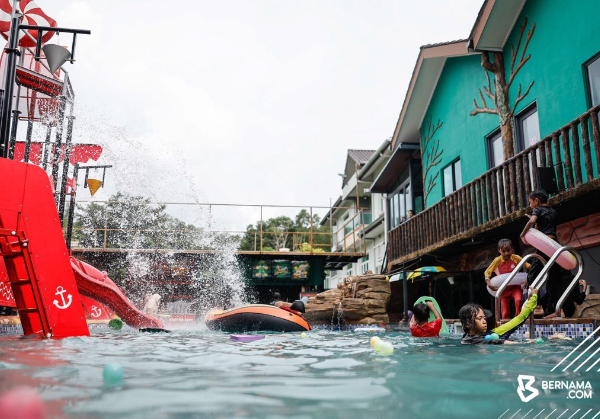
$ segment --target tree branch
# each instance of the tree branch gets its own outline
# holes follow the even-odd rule
[[[512,118],[518,104],[522,99],[526,97],[534,83],[534,81],[532,81],[527,89],[523,95],[521,97],[521,84],[519,84],[517,96],[517,98],[511,111],[510,116]]]
[[[530,59],[531,55],[525,56],[529,43],[535,31],[536,25],[535,21],[530,31],[528,29],[526,41],[520,56],[519,63],[515,69],[514,67],[517,53],[520,47],[521,42],[524,30],[526,26],[527,22],[527,17],[521,27],[517,48],[513,50],[511,45],[511,72],[509,80],[506,86],[507,92],[510,87],[516,76],[525,63]]]
[[[482,101],[483,107],[479,107],[476,101],[476,99],[472,100],[474,101],[475,110],[471,111],[469,114],[470,116],[474,116],[480,113],[494,114],[498,114],[498,113],[497,109],[492,109],[488,108],[480,88],[479,90],[479,94]]]
[[[481,55],[482,59],[482,65],[484,68],[486,70],[494,73],[498,71],[498,67],[497,63],[491,63],[489,59],[488,52],[484,51]]]

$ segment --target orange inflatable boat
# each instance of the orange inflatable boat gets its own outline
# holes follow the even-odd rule
[[[251,331],[266,331],[285,332],[306,331],[310,330],[310,326],[303,317],[271,305],[252,304],[221,311],[212,311],[207,314],[205,321],[208,328],[214,330],[221,330],[230,333],[235,333]]]

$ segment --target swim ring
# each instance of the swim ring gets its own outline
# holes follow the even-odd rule
[[[549,257],[551,257],[561,246],[561,245],[546,235],[542,233],[537,229],[531,228],[526,233],[524,237],[527,242],[528,243]],[[568,251],[563,251],[556,261],[559,265],[565,269],[570,270],[574,269],[577,265],[577,260],[573,254]]]
[[[431,301],[440,315],[442,320],[442,325],[439,335],[450,335],[449,330],[447,325],[442,315],[441,309],[440,309],[438,304],[434,297],[427,296],[423,296],[416,301],[414,305],[421,303],[426,304],[427,301]],[[431,310],[428,322],[431,322],[435,320],[435,315]]]
[[[226,310],[214,311],[209,312],[205,318],[205,321],[208,328],[214,330],[220,330],[231,333],[237,333],[251,331],[265,331],[286,332],[305,331],[312,330],[304,318],[295,314],[271,305],[251,304]]]
[[[527,273],[517,273],[508,285],[521,285],[527,282]],[[490,280],[490,284],[494,286],[499,287],[508,277],[511,273],[508,273],[495,276]],[[487,290],[492,296],[496,297],[497,292],[490,289],[488,285]]]

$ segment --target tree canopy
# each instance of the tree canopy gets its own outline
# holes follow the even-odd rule
[[[267,219],[262,221],[262,251],[274,251],[284,248],[288,248],[293,251],[311,251],[310,243],[311,219],[310,213],[307,210],[303,209],[295,216],[295,221],[286,216],[280,216]],[[312,237],[312,251],[325,251],[330,249],[331,238],[329,226],[320,226],[320,217],[313,213],[312,222]],[[261,247],[261,222],[260,220],[253,224],[248,225],[240,244],[240,250],[253,251],[260,251]]]

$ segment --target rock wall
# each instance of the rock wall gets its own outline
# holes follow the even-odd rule
[[[390,298],[390,283],[385,275],[375,275],[367,273],[367,275],[347,277],[339,284],[337,289],[329,290],[319,294],[315,297],[309,299],[306,309],[305,316],[309,322],[316,324],[336,324],[340,323],[351,324],[377,324],[390,323],[386,308]]]
[[[589,294],[586,298],[581,305],[576,305],[576,310],[573,316],[574,318],[585,317],[600,318],[600,294]]]

